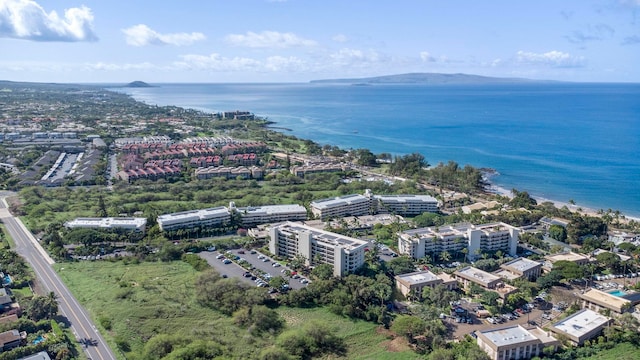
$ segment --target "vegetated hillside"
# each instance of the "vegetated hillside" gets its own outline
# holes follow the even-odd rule
[[[491,77],[467,74],[419,73],[402,74],[363,78],[341,79],[314,80],[310,83],[335,83],[358,84],[450,84],[479,84],[502,83],[510,83],[537,82],[542,80],[535,80],[520,78],[507,78]]]

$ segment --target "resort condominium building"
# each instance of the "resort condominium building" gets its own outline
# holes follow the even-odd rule
[[[373,195],[370,190],[366,190],[364,195],[354,194],[339,197],[320,200],[315,201],[310,204],[312,212],[315,216],[323,220],[347,216],[359,216],[382,213],[391,213],[402,216],[414,216],[419,215],[425,212],[438,212],[438,200],[428,195]]]
[[[215,226],[229,223],[231,219],[230,211],[225,207],[215,207],[212,208],[188,211],[166,214],[158,216],[157,221],[161,231],[166,231],[204,226]]]
[[[269,249],[274,255],[289,258],[294,258],[299,255],[305,257],[307,265],[329,264],[333,266],[333,276],[343,276],[354,271],[363,265],[365,249],[369,242],[317,229],[296,223],[288,222],[271,227],[269,231],[270,236]]]
[[[323,220],[348,216],[359,216],[371,214],[371,201],[370,197],[357,194],[349,195],[338,197],[319,200],[311,202],[310,205],[311,210],[314,216]]]
[[[272,205],[253,207],[235,208],[234,203],[231,203],[229,207],[231,211],[235,211],[240,215],[241,221],[243,227],[252,227],[260,224],[273,223],[287,221],[303,221],[307,219],[307,211],[305,207],[296,204],[290,205]]]
[[[451,254],[467,249],[468,258],[474,259],[482,252],[491,252],[500,250],[512,256],[516,255],[519,232],[517,228],[504,223],[493,223],[480,225],[465,224],[445,226],[436,228],[422,228],[409,230],[401,233],[398,238],[398,248],[400,253],[416,259],[431,255],[436,255],[445,251]]]
[[[506,327],[495,329],[494,328],[476,332],[478,346],[489,355],[489,358],[493,360],[512,360],[529,359],[539,356],[543,354],[543,349],[547,347],[552,347],[554,353],[560,344],[560,342],[544,330],[538,327],[527,329],[520,325]]]
[[[66,222],[64,226],[71,229],[78,228],[86,228],[112,230],[123,230],[140,232],[144,233],[147,219],[145,218],[117,217],[106,217],[104,218],[77,218],[71,221]]]
[[[431,196],[425,195],[374,195],[373,197],[376,204],[376,213],[392,213],[404,216],[416,216],[426,212],[439,212],[438,200]]]

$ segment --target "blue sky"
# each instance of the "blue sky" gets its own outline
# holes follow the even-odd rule
[[[184,0],[178,1],[122,0],[0,0],[0,79],[18,81],[63,82],[125,82],[141,80],[153,83],[168,82],[304,82],[315,79],[364,77],[415,72],[463,73],[492,76],[591,82],[640,82],[640,0],[542,0],[530,1],[496,0],[487,1],[467,0],[430,1],[426,0]]]

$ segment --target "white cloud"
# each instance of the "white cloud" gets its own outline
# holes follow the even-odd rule
[[[170,45],[181,46],[190,45],[195,42],[203,40],[206,38],[204,34],[198,32],[186,33],[177,33],[161,34],[155,31],[143,24],[139,24],[122,30],[125,35],[127,44],[134,46],[159,45]]]
[[[432,56],[429,52],[425,51],[421,51],[423,52],[420,52],[420,57],[422,61],[427,62],[435,62],[436,60],[436,58]]]
[[[586,61],[584,57],[580,56],[573,56],[569,54],[554,50],[542,54],[522,51],[518,51],[516,55],[516,61],[519,63],[531,65],[537,65],[553,67],[580,67],[584,66]]]
[[[367,64],[381,63],[387,61],[388,57],[373,50],[364,51],[356,49],[344,48],[335,53],[331,54],[330,57],[333,61],[334,65],[341,66],[349,66]]]
[[[229,58],[224,57],[216,53],[208,55],[189,54],[180,56],[182,60],[174,63],[174,66],[181,69],[190,70],[231,71],[253,71],[258,69],[261,67],[261,63],[257,60],[250,58],[239,57]]]
[[[312,40],[302,38],[292,33],[282,33],[274,31],[264,31],[260,33],[248,32],[245,34],[230,34],[225,38],[227,42],[233,45],[254,48],[279,48],[302,47],[309,47],[314,46],[318,43]]]
[[[47,12],[36,2],[32,0],[0,0],[0,37],[23,39],[37,41],[58,41],[62,42],[95,41],[97,37],[93,30],[93,15],[90,8],[84,6],[71,8],[64,10],[64,17],[60,17],[55,11]]]
[[[332,37],[332,39],[333,41],[341,43],[344,43],[348,41],[348,37],[346,35],[342,34],[338,34]]]
[[[264,64],[265,69],[270,71],[277,72],[281,71],[296,72],[303,71],[307,69],[307,64],[303,60],[296,57],[271,56],[267,58]]]

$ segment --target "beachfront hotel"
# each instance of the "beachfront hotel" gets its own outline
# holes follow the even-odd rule
[[[493,223],[480,225],[464,224],[452,225],[435,228],[423,228],[408,230],[401,233],[398,238],[398,248],[400,253],[418,259],[430,255],[437,255],[445,251],[453,254],[466,248],[468,258],[473,260],[482,252],[493,252],[500,250],[512,256],[516,255],[519,233],[517,228],[504,223]]]
[[[216,207],[204,209],[187,211],[160,215],[157,219],[157,222],[161,231],[167,231],[192,228],[206,226],[220,226],[230,222],[231,220],[231,212],[225,207]]]
[[[303,221],[307,219],[307,211],[305,207],[296,204],[288,205],[271,205],[252,207],[235,208],[235,204],[231,201],[229,208],[232,212],[234,211],[240,216],[242,227],[253,227],[262,224],[289,221]]]
[[[426,195],[373,195],[371,191],[367,189],[363,195],[355,194],[313,201],[310,205],[312,213],[318,218],[323,220],[347,216],[360,216],[372,214],[387,213],[403,216],[414,216],[419,215],[425,212],[437,212],[439,209],[439,203],[434,197]]]
[[[122,230],[140,232],[144,233],[147,219],[145,218],[119,217],[106,217],[104,218],[77,218],[71,221],[65,222],[64,226],[71,229],[82,228],[86,228],[108,230]]]
[[[571,341],[575,346],[580,346],[587,340],[597,337],[612,321],[612,319],[590,309],[584,309],[554,324],[550,329],[554,333],[563,335]]]
[[[305,258],[307,267],[322,264],[331,264],[334,276],[343,276],[356,270],[364,264],[365,250],[369,242],[314,228],[297,223],[287,222],[271,227],[269,231],[270,238],[269,245],[269,251],[274,255],[292,259],[299,255]]]
[[[527,329],[520,325],[501,328],[484,330],[476,332],[477,336],[477,343],[480,348],[487,353],[492,360],[510,360],[529,359],[534,357],[543,355],[543,349],[552,345],[554,353],[560,344],[558,340],[542,329],[537,327],[531,329]]]
[[[457,289],[457,281],[448,274],[445,273],[435,274],[429,271],[422,271],[418,272],[415,272],[404,274],[394,276],[396,287],[406,298],[410,294],[418,298],[420,298],[425,287],[433,288],[439,285],[443,285],[449,290]]]

